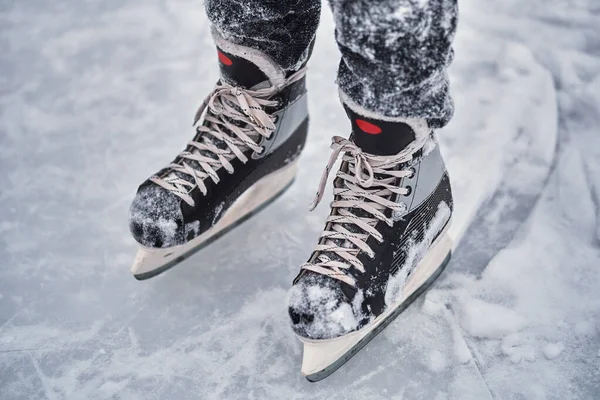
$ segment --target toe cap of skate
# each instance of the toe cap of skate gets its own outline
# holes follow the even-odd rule
[[[144,246],[154,248],[159,248],[177,245],[184,243],[184,234],[183,219],[181,211],[179,198],[171,193],[160,187],[153,185],[143,187],[139,190],[130,207],[129,225],[131,233],[136,241]]]
[[[288,313],[290,317],[292,327],[296,334],[302,337],[310,339],[323,339],[337,337],[356,330],[359,323],[352,306],[339,286],[338,282],[327,277],[315,274],[307,274],[291,288],[288,297]]]

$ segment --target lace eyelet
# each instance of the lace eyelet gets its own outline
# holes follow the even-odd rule
[[[405,197],[410,196],[412,192],[412,187],[410,186],[406,186],[405,188],[407,191],[408,192],[404,194]]]
[[[412,174],[406,178],[411,179],[416,175],[416,171],[414,167],[411,167],[409,170],[409,172]]]
[[[280,116],[279,118],[279,115],[275,115],[273,119],[273,123],[276,124],[279,120]]]
[[[276,109],[274,110],[280,109],[283,103],[281,98],[279,97],[273,97],[268,100],[275,102],[275,104],[267,106],[274,109]]]

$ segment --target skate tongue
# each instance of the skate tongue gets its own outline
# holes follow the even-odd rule
[[[228,53],[217,47],[217,52],[221,74],[221,78],[229,84],[237,85],[249,89],[264,82],[268,87],[270,79],[259,67],[244,57],[236,56],[232,54]]]
[[[367,117],[356,112],[344,104],[346,112],[352,123],[352,141],[366,153],[377,155],[392,155],[397,154],[405,148],[416,139],[415,131],[407,123],[394,121],[388,121]]]

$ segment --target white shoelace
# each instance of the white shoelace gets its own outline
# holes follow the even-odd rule
[[[385,216],[384,211],[389,208],[396,212],[405,212],[406,204],[390,201],[392,194],[408,195],[408,189],[394,185],[398,178],[411,177],[414,171],[409,170],[395,170],[397,165],[412,160],[414,153],[421,147],[414,143],[396,155],[388,156],[378,156],[365,153],[351,141],[334,135],[331,147],[333,152],[323,173],[311,211],[315,208],[321,200],[330,171],[341,152],[345,152],[342,160],[347,162],[347,171],[339,170],[336,176],[341,180],[342,184],[334,188],[334,200],[331,204],[333,211],[326,221],[326,227],[315,250],[317,254],[314,262],[302,264],[301,268],[340,280],[352,286],[355,286],[355,279],[346,272],[351,266],[364,274],[364,267],[357,257],[360,250],[373,258],[376,253],[365,243],[371,235],[379,242],[383,242],[383,235],[374,227],[380,219],[392,227],[393,219]],[[353,224],[365,233],[349,231],[343,224]],[[364,210],[369,216],[359,216],[351,212],[351,208]],[[339,256],[338,260],[331,259],[326,253],[332,253]]]
[[[150,178],[151,181],[175,194],[192,207],[195,203],[189,192],[197,186],[203,194],[207,195],[207,188],[204,180],[210,177],[216,185],[220,180],[217,172],[222,166],[231,174],[235,171],[230,161],[237,157],[244,165],[249,159],[243,152],[250,149],[260,154],[264,150],[259,144],[261,137],[269,139],[276,129],[275,118],[267,113],[263,108],[278,106],[278,101],[269,99],[284,88],[301,79],[306,74],[306,66],[289,77],[280,85],[251,90],[221,82],[215,88],[206,98],[198,109],[194,121],[198,133],[203,133],[197,139],[188,142],[188,146],[192,147],[192,151],[184,150],[178,156],[179,162],[167,165],[168,172],[165,177],[154,176]],[[192,181],[185,180],[175,172],[191,177]],[[195,169],[186,160],[194,161],[198,164]],[[217,143],[225,143],[227,148],[220,148]],[[198,126],[198,123],[206,109],[206,115]]]

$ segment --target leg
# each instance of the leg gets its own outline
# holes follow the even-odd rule
[[[336,39],[342,54],[338,77],[338,82],[343,97],[347,96],[349,100],[368,110],[387,117],[426,118],[432,127],[441,127],[449,121],[453,112],[453,105],[449,92],[446,68],[452,60],[453,52],[451,46],[457,24],[457,0],[330,0],[336,24]]]
[[[206,12],[214,28],[225,39],[236,44],[260,50],[268,55],[285,70],[296,70],[308,57],[309,47],[315,35],[319,20],[321,4],[319,0],[206,0]]]
[[[314,205],[320,201],[327,178],[338,155],[343,158],[334,183],[334,199],[321,237],[308,261],[302,265],[288,297],[288,309],[294,331],[304,343],[302,371],[310,381],[321,380],[341,366],[413,302],[442,272],[449,260],[452,244],[448,234],[453,205],[450,181],[432,129],[443,126],[452,116],[452,102],[449,95],[446,68],[452,57],[451,43],[456,23],[456,0],[330,0],[337,25],[336,36],[342,55],[338,78],[341,98],[352,125],[351,138],[335,136],[332,145],[333,153],[321,179]]]

